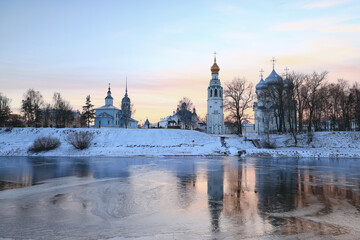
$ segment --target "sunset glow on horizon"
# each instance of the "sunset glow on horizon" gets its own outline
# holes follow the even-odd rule
[[[98,107],[104,105],[109,82],[115,106],[120,108],[120,103],[125,93],[125,82],[128,78],[128,94],[136,110],[133,118],[144,124],[147,117],[152,123],[173,113],[180,99],[187,97],[192,100],[199,116],[203,118],[206,113],[207,87],[211,78],[210,68],[213,63],[213,52],[217,51],[217,62],[220,68],[219,77],[223,86],[236,77],[246,78],[255,85],[259,82],[259,69],[264,69],[264,77],[268,76],[272,69],[271,58],[276,57],[275,70],[281,75],[286,67],[293,71],[306,73],[328,71],[328,81],[335,82],[341,78],[352,84],[360,80],[360,2],[348,0],[344,1],[333,0],[275,1],[212,1],[208,0],[194,1],[82,1],[0,1],[0,91],[10,99],[12,111],[16,113],[20,112],[21,101],[26,90],[30,88],[40,91],[46,102],[51,102],[53,93],[60,92],[64,99],[70,102],[74,109],[80,111],[87,95],[91,95],[92,104]]]

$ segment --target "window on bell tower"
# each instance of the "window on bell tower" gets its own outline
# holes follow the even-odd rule
[[[214,96],[217,97],[217,89],[215,89]]]
[[[210,97],[212,97],[212,88],[210,91]]]

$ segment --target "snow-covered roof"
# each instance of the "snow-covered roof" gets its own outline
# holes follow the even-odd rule
[[[130,118],[129,121],[135,122],[139,122],[138,121],[132,118]]]
[[[102,106],[98,108],[94,109],[97,110],[110,110],[108,109],[115,110],[120,110],[120,109],[114,106],[110,105],[106,105]]]

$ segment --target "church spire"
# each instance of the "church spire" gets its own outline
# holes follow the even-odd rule
[[[220,71],[220,69],[216,62],[216,52],[214,52],[214,63],[211,68],[211,72],[213,73],[217,73],[216,74]]]
[[[113,105],[113,99],[111,95],[111,93],[110,82],[109,85],[107,95],[105,99],[105,105]]]
[[[127,97],[128,96],[127,91],[127,76],[126,79],[126,88],[125,97]]]

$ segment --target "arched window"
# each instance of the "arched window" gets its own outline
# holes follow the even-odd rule
[[[217,89],[215,89],[214,96],[217,97]]]
[[[210,97],[212,97],[212,88],[210,91]]]

